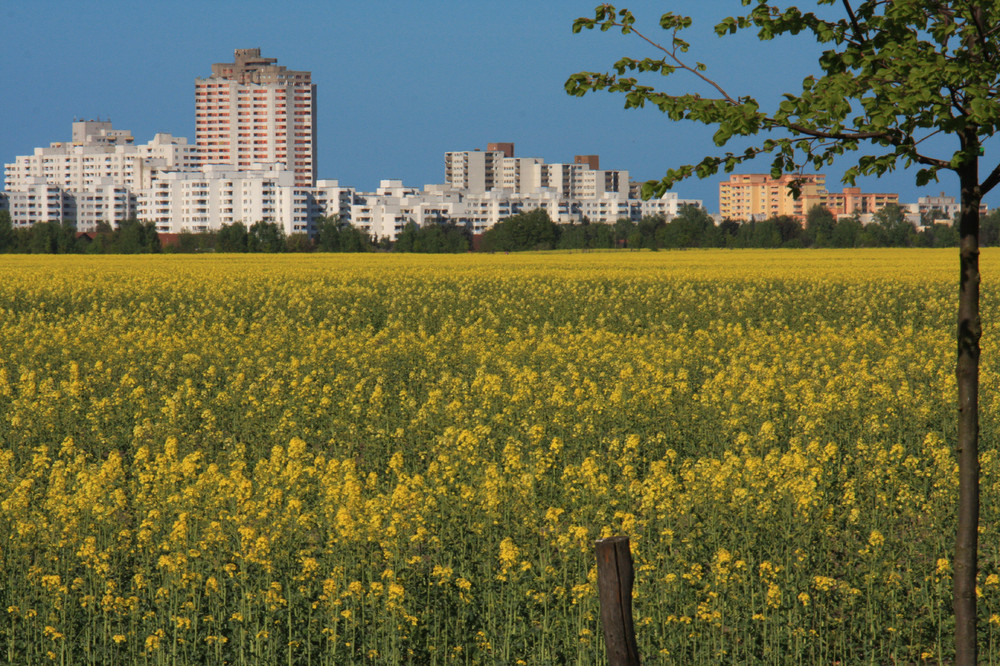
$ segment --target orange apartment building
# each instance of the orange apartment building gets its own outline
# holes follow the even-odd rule
[[[235,50],[234,62],[212,64],[212,76],[196,79],[196,143],[203,164],[226,164],[241,170],[248,170],[256,163],[284,163],[287,169],[294,172],[296,185],[314,186],[316,170],[316,88],[308,71],[292,71],[276,64],[276,58],[262,58],[259,48]]]
[[[802,195],[803,208],[807,213],[813,206],[818,205],[826,208],[837,217],[858,214],[872,214],[876,213],[889,204],[899,204],[899,196],[895,193],[863,193],[859,187],[845,187],[841,193],[829,192],[823,192],[814,197]]]
[[[719,184],[719,211],[722,218],[740,221],[761,220],[784,215],[794,217],[804,224],[806,215],[811,208],[817,205],[827,208],[834,216],[874,213],[890,203],[898,204],[898,193],[865,193],[856,187],[844,188],[841,193],[827,192],[825,185],[825,176],[820,174],[786,174],[776,179],[767,174],[733,174],[730,179]],[[800,195],[796,200],[789,189],[789,184],[795,179],[801,180]]]
[[[728,181],[724,181],[719,184],[719,211],[722,218],[743,221],[762,220],[777,216],[788,215],[804,220],[807,209],[803,207],[805,197],[814,198],[825,191],[825,176],[817,174],[792,175],[788,173],[775,180],[769,174],[733,174]],[[796,179],[803,180],[800,199],[795,199],[788,188],[789,184]]]

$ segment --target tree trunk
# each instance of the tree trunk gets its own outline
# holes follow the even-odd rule
[[[956,665],[973,665],[977,663],[977,635],[976,586],[979,511],[978,412],[979,366],[981,327],[979,308],[979,291],[980,283],[978,242],[981,194],[978,177],[978,158],[959,169],[961,188],[960,239],[960,282],[957,335],[958,351],[956,369],[958,397],[958,432],[956,449],[959,466],[959,492],[958,519],[953,570]]]

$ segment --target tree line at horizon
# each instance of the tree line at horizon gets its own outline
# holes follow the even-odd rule
[[[249,226],[239,221],[208,232],[181,232],[173,243],[163,245],[153,223],[129,218],[114,228],[102,221],[95,233],[79,234],[71,221],[42,222],[26,227],[14,227],[8,211],[0,211],[0,253],[45,254],[111,254],[223,252],[235,253],[322,252],[356,252],[383,251],[423,253],[499,252],[572,249],[799,248],[918,247],[957,247],[959,236],[956,224],[936,222],[934,212],[924,215],[920,229],[911,224],[900,207],[892,203],[876,213],[872,222],[864,225],[858,216],[837,218],[828,210],[817,205],[808,212],[804,226],[792,216],[782,215],[759,221],[740,222],[727,219],[718,224],[701,207],[685,206],[669,221],[663,216],[646,216],[637,223],[624,217],[613,224],[601,223],[556,224],[542,208],[508,217],[483,233],[477,245],[469,228],[452,223],[419,226],[411,221],[405,225],[394,242],[386,238],[377,239],[335,216],[319,218],[314,237],[302,232],[288,235],[274,222],[259,221]],[[1000,209],[982,217],[980,245],[1000,246]]]

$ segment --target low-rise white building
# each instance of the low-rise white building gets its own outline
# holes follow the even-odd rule
[[[38,177],[31,177],[22,182],[18,190],[6,193],[12,222],[16,226],[24,227],[41,222],[70,220],[75,223],[78,229],[86,231],[97,229],[101,222],[113,227],[119,222],[136,216],[135,196],[127,189],[109,178],[102,178],[83,191],[68,190]]]
[[[257,221],[276,222],[286,234],[311,232],[310,207],[311,188],[295,186],[295,172],[285,169],[283,164],[253,164],[250,169],[240,170],[228,165],[206,165],[201,168],[158,172],[150,187],[140,192],[138,199],[138,217],[155,223],[157,231],[170,233],[191,232],[197,233],[218,230],[223,226],[240,222],[248,227]]]
[[[120,221],[137,217],[136,197],[131,190],[110,178],[101,178],[87,189],[79,191],[64,191],[64,195],[75,205],[75,210],[68,210],[63,219],[75,220],[77,228],[84,231],[95,230],[102,223],[113,227]]]
[[[685,205],[701,206],[701,200],[683,200],[675,193],[669,192],[659,199],[645,201],[627,198],[626,193],[608,192],[595,199],[568,198],[548,188],[540,188],[531,193],[514,193],[504,189],[496,189],[486,192],[471,192],[459,190],[446,185],[427,185],[422,190],[405,186],[399,180],[383,180],[376,192],[360,192],[340,186],[337,181],[320,181],[313,194],[313,217],[336,215],[375,238],[395,239],[406,224],[412,222],[420,226],[449,223],[468,227],[473,234],[482,233],[510,216],[542,209],[558,224],[577,224],[585,221],[612,224],[622,218],[638,221],[645,216],[663,216],[669,220]]]
[[[919,197],[916,205],[917,211],[921,216],[927,214],[936,213],[936,220],[945,223],[950,223],[961,210],[961,204],[952,196],[948,196],[942,191],[939,196],[929,196]]]
[[[75,208],[71,201],[72,197],[66,193],[57,185],[48,183],[42,178],[29,178],[21,181],[19,189],[7,192],[9,210],[13,226],[29,226],[38,222],[60,221],[66,218],[69,211]]]

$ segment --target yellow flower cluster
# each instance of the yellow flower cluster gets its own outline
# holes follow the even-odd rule
[[[957,258],[950,251],[603,253],[441,257],[391,256],[10,257],[0,264],[0,604],[0,648],[12,663],[601,663],[594,539],[630,535],[636,567],[635,610],[640,653],[679,663],[786,661],[826,663],[946,661],[955,492],[953,326]],[[986,388],[982,404],[983,494],[980,605],[990,661],[1000,607],[998,397]],[[997,386],[991,313],[999,292],[986,280],[983,387]],[[1000,266],[1000,254],[983,252],[986,274]]]

